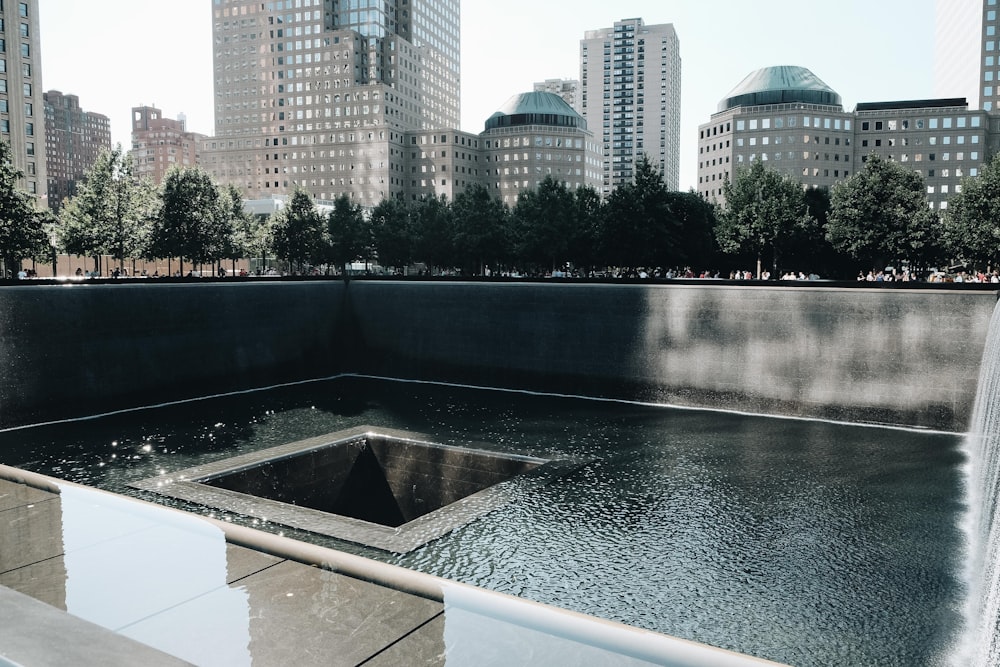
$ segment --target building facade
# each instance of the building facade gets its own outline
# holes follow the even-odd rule
[[[719,109],[709,122],[699,127],[698,191],[705,199],[723,202],[723,184],[733,178],[737,170],[759,159],[768,167],[799,181],[806,188],[830,188],[859,170],[872,152],[908,166],[925,178],[928,205],[937,210],[946,210],[948,198],[960,190],[962,177],[976,176],[988,157],[990,143],[1000,128],[986,111],[970,109],[964,98],[859,103],[853,112],[844,112],[838,95],[804,67],[773,67],[753,72],[720,102]]]
[[[547,176],[573,189],[588,186],[599,190],[603,182],[602,157],[599,144],[587,127],[586,120],[557,94],[544,92],[532,92],[513,96],[487,120],[485,130],[481,135],[485,162],[484,181],[491,193],[512,207],[522,192],[536,189]]]
[[[150,106],[132,107],[132,155],[136,176],[147,178],[154,184],[160,184],[170,168],[190,168],[200,165],[200,155],[201,147],[206,137],[197,133],[188,132],[186,128],[186,120],[182,117],[177,120],[164,117],[161,110]]]
[[[681,62],[678,36],[672,24],[647,25],[639,18],[617,21],[613,27],[586,32],[580,44],[580,107],[590,129],[601,144],[603,157],[603,181],[601,191],[606,196],[617,186],[632,181],[636,161],[645,154],[661,172],[668,189],[676,190],[679,186],[679,160],[681,84]]]
[[[546,92],[558,95],[578,113],[582,114],[582,110],[579,93],[580,89],[580,80],[555,78],[533,83],[533,92]]]
[[[66,95],[56,90],[44,92],[45,126],[45,157],[47,177],[48,207],[57,213],[61,208],[63,201],[75,194],[77,184],[94,164],[100,152],[111,148],[110,120],[106,115],[82,110],[77,95]]]
[[[732,179],[738,169],[759,159],[769,167],[801,181],[805,187],[828,187],[848,177],[854,170],[854,122],[852,114],[843,110],[840,96],[806,68],[785,66],[766,68],[751,73],[723,99],[709,122],[699,127],[698,158],[698,191],[705,199],[722,201],[723,184]]]
[[[460,115],[460,0],[274,0],[214,0],[213,17],[216,135],[204,142],[205,167],[219,183],[233,183],[254,200],[303,188],[319,200],[332,200],[345,193],[362,206],[373,206],[386,197],[405,197],[413,180],[404,161],[410,147],[406,134],[458,127]]]
[[[961,191],[962,178],[976,176],[987,159],[987,145],[990,134],[990,117],[985,111],[970,110],[965,98],[858,104],[855,111],[858,160],[862,161],[872,152],[910,167],[924,178],[928,203],[934,210],[946,210],[950,196]]]
[[[983,85],[993,86],[996,75],[995,57],[997,53],[995,43],[987,53],[987,37],[996,40],[996,0],[991,3],[987,0],[936,0],[934,27],[933,95],[938,98],[967,98],[971,109],[996,108],[993,90],[986,91],[991,95],[983,97]],[[988,70],[990,84],[984,81]],[[985,25],[988,16],[992,27]],[[993,61],[989,68],[985,65],[988,61]]]
[[[0,3],[0,137],[10,144],[14,167],[24,173],[24,187],[30,193],[40,198],[46,195],[47,181],[44,149],[44,94],[42,82],[38,0],[9,1]]]

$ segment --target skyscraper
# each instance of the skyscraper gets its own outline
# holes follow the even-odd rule
[[[25,174],[25,190],[37,196],[44,196],[47,186],[44,136],[44,102],[41,71],[38,0],[0,3],[0,138],[10,143],[14,166]]]
[[[588,127],[603,146],[604,166],[603,194],[608,195],[616,186],[632,181],[636,161],[645,153],[662,174],[666,185],[670,190],[679,188],[679,159],[681,83],[681,62],[678,37],[672,24],[646,25],[640,17],[616,22],[613,27],[586,32],[580,44],[580,106]]]
[[[458,127],[460,114],[460,0],[213,0],[216,136],[206,141],[203,163],[219,182],[236,184],[250,197],[259,198],[303,188],[322,201],[344,194],[369,207],[385,198],[404,196],[404,132]]]
[[[64,199],[75,194],[77,184],[94,164],[101,150],[111,148],[110,120],[106,115],[81,110],[79,98],[75,95],[65,95],[58,90],[44,92],[45,124],[45,160],[46,164],[48,205],[53,211],[58,211]]]
[[[937,0],[935,14],[934,93],[940,97],[965,97],[968,101],[970,108],[990,110],[995,107],[995,95],[991,89],[984,90],[984,86],[994,87],[996,64],[996,0]]]

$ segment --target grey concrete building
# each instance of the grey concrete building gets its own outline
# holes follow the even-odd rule
[[[487,120],[485,130],[481,135],[485,165],[483,179],[493,194],[510,206],[516,205],[519,193],[535,189],[548,175],[572,189],[589,186],[599,190],[602,183],[602,158],[600,147],[587,127],[586,120],[555,93],[531,92],[513,96]]]
[[[616,22],[613,27],[586,32],[580,44],[580,101],[582,113],[590,129],[601,144],[603,156],[603,176],[602,193],[607,195],[618,185],[632,181],[635,161],[645,154],[661,172],[667,187],[676,190],[679,186],[679,159],[681,83],[681,62],[678,36],[672,24],[646,25],[640,17]]]
[[[10,143],[14,166],[24,173],[24,188],[39,198],[46,196],[47,184],[44,131],[44,94],[42,82],[38,0],[0,2],[0,138]]]
[[[839,95],[805,68],[788,66],[756,70],[724,98],[709,122],[699,127],[698,192],[707,199],[723,202],[723,184],[733,178],[737,170],[759,158],[770,168],[792,177],[808,188],[830,188],[859,170],[872,152],[910,167],[925,179],[928,205],[937,210],[946,210],[949,197],[961,189],[961,178],[977,175],[987,158],[992,137],[1000,135],[999,123],[984,111],[970,110],[964,98],[859,103],[853,112],[844,112]]]
[[[857,159],[862,162],[873,152],[911,167],[924,178],[928,203],[933,208],[940,211],[946,209],[950,196],[961,191],[962,178],[977,175],[986,160],[990,118],[985,111],[970,110],[964,98],[950,99],[861,103],[855,109]]]
[[[412,201],[431,195],[444,196],[450,201],[474,184],[483,182],[483,167],[485,160],[482,149],[483,143],[478,135],[454,130],[429,130],[408,132],[405,139],[404,159],[405,177],[405,198]]]
[[[247,0],[214,0],[213,15],[216,135],[204,142],[204,166],[219,182],[237,184],[249,198],[264,198],[302,188],[321,200],[331,200],[345,193],[364,206],[373,206],[386,197],[404,197],[410,180],[406,168],[407,133],[458,127],[460,114],[460,13],[458,0],[351,0],[304,0],[263,2]]]
[[[44,92],[45,126],[45,154],[48,207],[57,212],[66,198],[75,194],[77,184],[94,164],[101,150],[111,148],[110,120],[106,115],[82,110],[78,96],[52,90]]]
[[[698,158],[698,191],[705,199],[722,201],[722,185],[734,176],[737,169],[759,159],[768,166],[801,181],[805,187],[829,187],[854,172],[854,122],[852,114],[843,110],[840,96],[806,68],[787,66],[766,68],[751,73],[720,101],[718,109],[709,122],[699,127]]]

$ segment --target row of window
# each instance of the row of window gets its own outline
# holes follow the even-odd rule
[[[975,128],[981,127],[981,116],[963,116],[939,118],[935,117],[925,118],[918,118],[913,121],[909,119],[896,119],[867,121],[861,121],[861,131],[893,131],[915,129],[939,129],[964,128],[968,127]]]
[[[850,119],[810,116],[779,116],[772,118],[737,119],[735,122],[736,132],[773,129],[792,128],[800,126],[806,128],[810,127],[820,129],[841,131],[851,131],[852,126]]]

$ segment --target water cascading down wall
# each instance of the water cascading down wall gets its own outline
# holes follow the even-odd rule
[[[21,424],[346,373],[524,389],[796,416],[926,427],[962,432],[968,429],[988,324],[996,302],[996,291],[801,286],[750,286],[711,282],[662,285],[374,281],[206,282],[202,283],[132,282],[123,284],[37,285],[0,288],[0,425]]]

